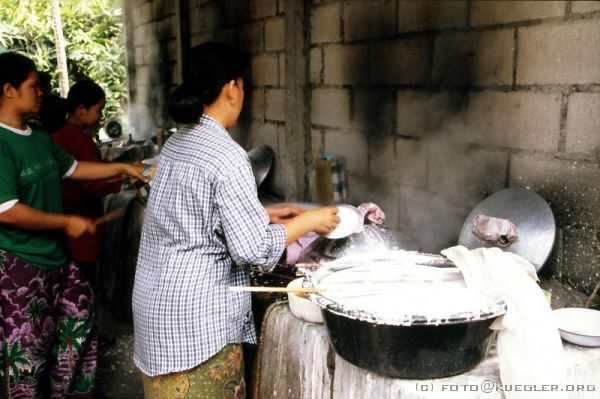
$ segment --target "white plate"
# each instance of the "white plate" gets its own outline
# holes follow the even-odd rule
[[[336,228],[324,236],[331,239],[337,239],[349,236],[350,235],[362,231],[364,224],[364,213],[359,209],[350,205],[338,205],[338,215],[340,219],[340,223],[336,227]]]
[[[558,309],[553,312],[561,337],[565,340],[569,342],[584,346],[595,347],[600,347],[600,311],[584,308],[564,308]]]

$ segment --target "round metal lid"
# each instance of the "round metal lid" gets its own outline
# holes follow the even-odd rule
[[[472,221],[478,215],[483,215],[510,220],[514,223],[517,229],[518,240],[508,247],[500,249],[519,255],[533,264],[537,272],[541,269],[551,253],[555,239],[555,219],[550,207],[546,201],[538,194],[530,190],[519,188],[508,188],[495,193],[482,201],[471,212],[464,223],[460,234],[458,243],[469,249],[473,249],[481,247],[493,247],[494,245],[478,238],[472,233]]]
[[[268,174],[271,168],[274,158],[274,151],[268,146],[264,145],[258,147],[252,148],[248,153],[249,158],[251,163],[251,165],[257,188],[264,181]]]

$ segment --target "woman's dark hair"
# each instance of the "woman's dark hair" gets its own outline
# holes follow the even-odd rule
[[[249,55],[243,51],[225,44],[213,42],[209,42],[193,47],[190,52],[187,69],[184,73],[183,82],[172,92],[169,103],[169,109],[172,119],[179,123],[188,123],[196,121],[201,115],[203,111],[203,106],[212,104],[218,97],[224,85],[230,81],[244,76],[249,67]]]
[[[105,91],[97,84],[93,81],[88,79],[75,83],[70,89],[67,96],[67,110],[69,114],[73,114],[78,107],[82,105],[87,109],[105,99]]]
[[[36,66],[32,60],[22,55],[11,52],[8,52],[0,54],[0,96],[3,95],[3,88],[5,84],[9,84],[17,90],[28,77],[30,73],[36,71]]]

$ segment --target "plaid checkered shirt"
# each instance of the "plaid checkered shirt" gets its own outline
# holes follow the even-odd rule
[[[253,175],[247,154],[213,118],[203,115],[198,124],[186,126],[170,137],[162,150],[145,214],[133,292],[134,338],[134,361],[143,373],[153,376],[190,369],[207,360],[229,343],[256,342],[250,293],[230,292],[229,287],[249,285],[249,278],[244,265],[257,265],[266,270],[272,270],[282,254],[285,246],[286,234],[283,225],[269,224],[268,215],[258,199]]]

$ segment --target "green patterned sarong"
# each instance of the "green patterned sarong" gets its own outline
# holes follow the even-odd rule
[[[245,398],[245,392],[244,365],[242,348],[241,344],[228,344],[221,351],[205,362],[192,369],[180,372],[150,377],[142,373],[142,377],[145,399],[200,399]]]

